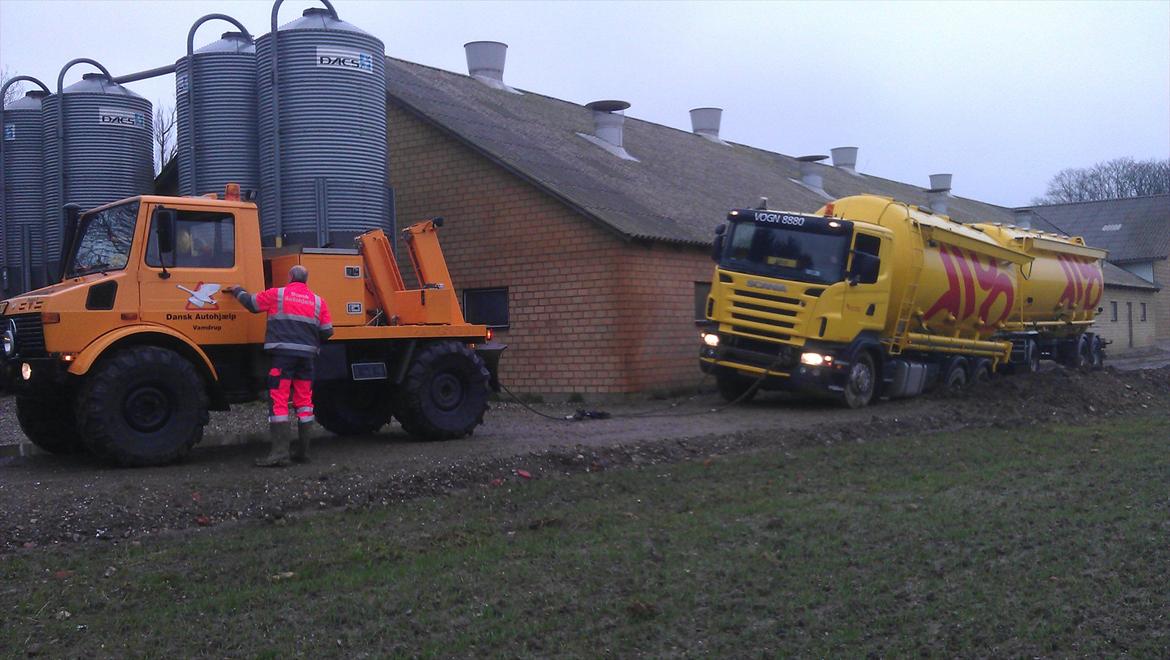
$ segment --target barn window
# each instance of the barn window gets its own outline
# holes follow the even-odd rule
[[[1140,304],[1140,319],[1143,323],[1147,321],[1147,306],[1144,302]]]
[[[467,289],[463,293],[464,312],[469,323],[486,325],[491,328],[505,329],[509,327],[508,288],[491,288],[489,289]]]
[[[1110,320],[1113,322],[1118,322],[1118,305],[1117,301],[1110,301],[1111,311],[1111,316]]]

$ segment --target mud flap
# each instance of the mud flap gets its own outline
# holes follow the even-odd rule
[[[479,357],[483,360],[490,374],[489,384],[493,392],[500,392],[500,385],[498,375],[498,365],[501,353],[507,348],[507,345],[495,342],[490,342],[485,344],[477,345],[475,351]]]

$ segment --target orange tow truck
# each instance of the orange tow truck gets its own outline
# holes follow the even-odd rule
[[[156,465],[181,459],[201,438],[211,410],[227,410],[231,404],[255,399],[264,388],[267,360],[262,351],[266,318],[250,313],[221,289],[236,284],[252,291],[285,284],[290,267],[300,263],[310,270],[310,286],[328,302],[336,332],[318,356],[314,401],[318,420],[328,431],[344,435],[373,433],[395,417],[410,434],[434,440],[468,436],[483,420],[490,388],[498,387],[496,369],[503,346],[492,342],[489,328],[464,321],[437,236],[441,218],[417,223],[402,231],[419,288],[407,288],[386,233],[374,229],[355,238],[356,248],[262,248],[257,208],[230,185],[222,198],[141,196],[125,199],[84,213],[67,212],[62,281],[0,303],[0,379],[15,396],[19,422],[32,443],[55,454],[88,451],[126,465]]]

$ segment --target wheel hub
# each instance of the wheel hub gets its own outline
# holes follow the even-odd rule
[[[147,433],[156,431],[164,426],[170,417],[170,404],[169,399],[163,391],[156,387],[147,385],[136,389],[127,396],[123,406],[124,417],[129,425],[137,431]]]
[[[861,394],[869,391],[872,385],[872,374],[865,364],[855,364],[851,370],[849,382],[851,389],[856,393]]]
[[[458,407],[463,400],[464,392],[463,385],[459,378],[449,373],[444,373],[436,375],[431,384],[431,397],[436,406],[445,411],[449,411]]]

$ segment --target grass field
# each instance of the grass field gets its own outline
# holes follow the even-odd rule
[[[36,652],[46,655],[444,655],[757,654],[848,655],[1167,655],[1170,651],[1170,435],[1164,415],[1075,428],[981,431],[710,458],[704,461],[530,481],[510,479],[502,486],[356,512],[330,511],[271,524],[221,527],[114,546],[98,542],[20,552],[0,559],[0,655]]]

